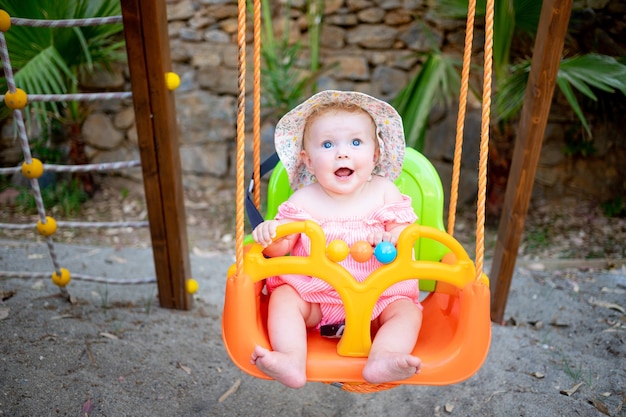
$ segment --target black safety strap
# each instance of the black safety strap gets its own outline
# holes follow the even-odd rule
[[[251,195],[254,189],[254,173],[250,179],[250,184],[246,193],[245,206],[248,219],[253,229],[265,220],[264,218],[254,203]],[[274,153],[260,164],[260,177],[264,176],[274,168],[280,160],[276,152]]]

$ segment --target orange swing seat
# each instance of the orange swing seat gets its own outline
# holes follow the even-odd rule
[[[243,263],[243,274],[237,275],[235,264],[230,268],[227,278],[222,328],[225,347],[234,363],[245,372],[259,378],[270,379],[249,362],[254,346],[260,345],[271,349],[266,325],[268,297],[263,290],[265,278],[288,273],[312,275],[324,280],[334,287],[341,297],[346,309],[345,330],[340,340],[321,337],[318,331],[308,332],[307,377],[309,381],[365,384],[362,373],[371,344],[369,317],[376,301],[385,289],[401,280],[420,279],[420,290],[430,292],[423,300],[423,322],[413,354],[422,359],[422,371],[410,378],[390,384],[447,385],[468,379],[479,369],[487,356],[491,340],[490,299],[488,280],[484,274],[477,280],[474,264],[460,244],[443,229],[443,190],[440,179],[430,161],[412,148],[407,148],[402,173],[396,182],[401,191],[411,197],[418,221],[404,230],[398,240],[396,260],[375,270],[363,283],[356,282],[347,270],[336,262],[344,259],[328,250],[322,229],[314,221],[294,222],[279,227],[276,238],[295,233],[306,233],[311,240],[311,254],[306,257],[286,256],[267,259],[263,256],[261,245],[247,243]],[[279,164],[273,171],[269,184],[267,218],[273,217],[279,204],[286,200],[291,192],[284,168]]]

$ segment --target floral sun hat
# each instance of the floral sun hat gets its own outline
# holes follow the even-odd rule
[[[405,141],[402,120],[399,114],[390,104],[363,93],[344,91],[326,90],[316,94],[283,116],[279,121],[275,130],[275,143],[276,151],[286,169],[292,190],[296,190],[317,181],[305,165],[300,155],[305,125],[309,116],[316,107],[327,103],[341,101],[357,105],[370,114],[376,124],[380,153],[379,160],[373,173],[394,180],[401,174],[405,150]]]

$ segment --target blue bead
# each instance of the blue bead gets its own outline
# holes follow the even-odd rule
[[[374,250],[374,255],[378,261],[384,264],[390,263],[394,261],[397,255],[397,249],[392,243],[383,241],[376,246]]]

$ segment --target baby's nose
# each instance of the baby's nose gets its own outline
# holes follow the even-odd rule
[[[350,153],[348,148],[344,146],[339,146],[337,149],[337,158],[342,159],[349,158]]]

